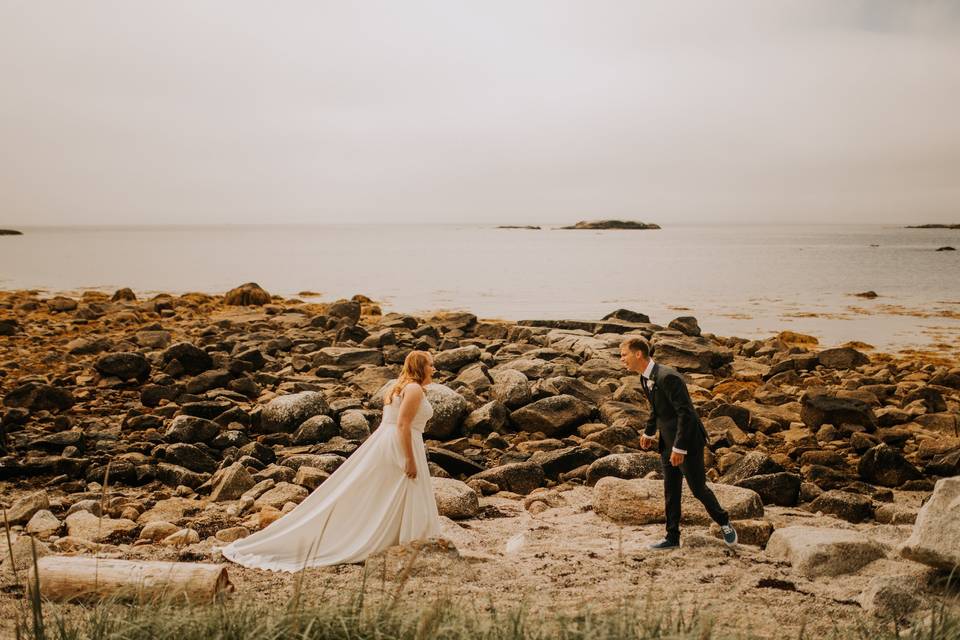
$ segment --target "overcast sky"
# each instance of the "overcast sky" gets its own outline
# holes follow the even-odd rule
[[[666,0],[659,2],[455,0],[252,2],[246,1],[0,0],[0,225],[375,222],[383,221],[533,223],[621,217],[671,224],[706,222],[960,222],[960,3],[950,0]]]

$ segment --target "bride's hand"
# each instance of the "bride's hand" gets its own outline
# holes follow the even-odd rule
[[[405,468],[405,474],[411,479],[415,479],[417,476],[417,468],[416,464],[414,460],[410,459],[411,460],[407,460]]]

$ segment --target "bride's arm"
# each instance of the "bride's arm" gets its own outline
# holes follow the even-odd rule
[[[420,406],[424,392],[419,384],[412,383],[407,385],[402,393],[403,397],[399,409],[398,428],[401,445],[406,458],[406,474],[412,478],[416,478],[416,467],[412,445],[411,424]]]

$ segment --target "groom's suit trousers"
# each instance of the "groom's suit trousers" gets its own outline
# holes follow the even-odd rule
[[[695,438],[696,443],[691,446],[679,467],[674,467],[670,461],[670,449],[664,449],[661,453],[664,480],[666,527],[666,538],[677,543],[680,538],[682,484],[685,477],[691,492],[704,506],[711,518],[720,525],[729,524],[729,516],[719,503],[715,495],[706,484],[706,474],[703,460],[704,444],[702,439]]]

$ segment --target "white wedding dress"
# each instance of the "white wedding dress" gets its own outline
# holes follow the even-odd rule
[[[438,535],[440,530],[439,516],[431,484],[422,434],[427,422],[433,414],[432,406],[424,397],[411,424],[413,451],[417,467],[417,477],[411,480],[405,473],[405,458],[400,441],[397,423],[402,396],[397,396],[384,409],[381,425],[330,477],[292,511],[263,529],[222,549],[224,557],[245,567],[292,572],[308,567],[360,562],[372,554],[391,546]]]

